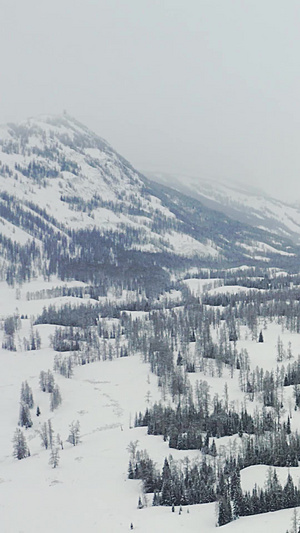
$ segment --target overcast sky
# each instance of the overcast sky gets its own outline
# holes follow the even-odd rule
[[[0,123],[19,121],[43,113],[61,113],[64,109],[106,139],[139,170],[164,171],[249,182],[287,200],[300,200],[300,0],[25,0],[0,0]]]

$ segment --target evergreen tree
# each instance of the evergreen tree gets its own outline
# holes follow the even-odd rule
[[[142,500],[140,496],[139,495],[138,502],[138,509],[142,509],[144,506],[142,502]]]
[[[61,404],[62,400],[60,392],[58,385],[55,385],[51,394],[50,399],[50,407],[51,411],[52,411],[58,407]]]
[[[30,454],[29,449],[27,445],[26,440],[23,433],[20,428],[17,428],[14,435],[13,440],[13,456],[19,460],[20,460],[29,456]]]
[[[233,518],[235,519],[239,517],[241,515],[243,515],[243,495],[240,482],[240,471],[237,469],[235,469],[231,478],[231,496],[233,503]]]
[[[162,481],[161,500],[161,504],[164,505],[172,505],[173,501],[172,483],[172,479],[170,467],[167,458],[165,458],[162,474]]]
[[[230,501],[227,495],[224,496],[220,498],[219,504],[218,521],[218,525],[221,526],[232,521],[232,514]]]
[[[28,405],[25,403],[21,402],[20,405],[19,424],[20,426],[24,426],[26,429],[33,426],[32,422],[31,417]]]
[[[28,382],[26,381],[22,383],[21,390],[21,402],[27,404],[30,409],[32,408],[34,404],[32,390],[28,384]]]
[[[56,468],[59,464],[59,451],[58,447],[52,447],[49,460],[49,464],[54,468]]]
[[[49,444],[52,449],[53,443],[53,439],[54,431],[52,427],[52,423],[51,419],[48,419],[48,432]]]
[[[39,432],[41,438],[42,444],[45,448],[46,449],[48,449],[49,443],[48,431],[48,427],[46,422],[44,422],[42,426],[40,431]]]

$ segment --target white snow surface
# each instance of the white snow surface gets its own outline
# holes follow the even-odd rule
[[[216,525],[216,507],[215,503],[190,506],[189,511],[184,507],[181,515],[167,507],[151,507],[152,495],[146,496],[148,506],[141,510],[137,509],[137,500],[142,493],[140,482],[127,479],[128,454],[127,447],[130,442],[138,439],[138,449],[147,451],[161,469],[165,457],[171,453],[175,460],[183,459],[187,454],[191,459],[202,456],[199,451],[171,450],[161,436],[147,436],[147,428],[132,428],[135,411],[145,411],[149,397],[150,403],[161,400],[161,393],[157,385],[157,377],[151,374],[148,366],[142,362],[139,354],[111,361],[98,362],[75,368],[74,376],[69,380],[55,373],[55,380],[61,391],[63,402],[54,412],[50,411],[48,394],[39,389],[39,373],[52,367],[55,353],[49,346],[49,336],[55,326],[37,326],[42,338],[42,349],[25,353],[21,348],[16,353],[1,349],[0,406],[0,495],[1,531],[17,533],[88,532],[122,533],[129,530],[130,523],[134,523],[134,530],[144,533],[160,532],[197,533],[214,533]],[[279,334],[285,350],[290,340],[294,358],[300,351],[300,335],[283,332],[280,326],[269,322],[264,332],[264,344],[250,338],[246,328],[241,328],[241,337],[236,349],[247,348],[252,369],[258,364],[266,369],[276,368],[276,343]],[[26,379],[33,391],[35,407],[32,413],[33,427],[24,431],[32,456],[19,461],[12,457],[12,438],[18,423],[20,385]],[[243,518],[222,527],[228,533],[260,531],[282,533],[290,526],[293,510],[285,510]],[[5,312],[5,304],[9,301],[9,309],[26,310],[26,304],[32,304],[31,312],[35,316],[39,313],[41,300],[26,300],[27,294],[58,286],[58,279],[47,281],[40,279],[21,287],[19,291],[0,284],[1,314]],[[204,378],[211,388],[211,398],[216,391],[222,398],[225,382],[228,386],[229,398],[237,405],[246,405],[250,413],[257,406],[248,400],[246,404],[239,387],[237,372],[232,379],[226,370],[221,378],[212,377],[203,373],[190,374],[191,383]],[[55,470],[49,464],[49,450],[42,449],[39,429],[50,418],[55,434],[60,434],[64,447],[60,452],[60,464]],[[260,465],[243,470],[241,478],[243,488],[248,491],[256,484],[263,487],[269,467]],[[80,420],[81,442],[75,447],[67,442],[68,426],[74,420]],[[238,436],[216,439],[217,449],[225,448],[240,440]],[[29,335],[30,320],[22,320],[20,335]],[[291,419],[292,429],[300,428],[300,413],[296,412]],[[287,410],[293,387],[287,387],[283,400]],[[280,481],[285,482],[288,468],[276,468]],[[299,468],[290,468],[295,484],[299,478]],[[40,418],[34,415],[37,404],[41,410]],[[75,286],[77,282],[70,282],[69,286]]]

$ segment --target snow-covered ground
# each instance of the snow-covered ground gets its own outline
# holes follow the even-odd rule
[[[148,506],[137,510],[138,497],[142,494],[140,482],[126,478],[129,456],[127,448],[131,441],[138,441],[138,450],[146,449],[160,469],[166,456],[171,453],[174,459],[182,459],[188,454],[190,458],[201,457],[201,452],[170,450],[161,436],[148,436],[146,428],[133,428],[134,414],[139,410],[144,411],[148,404],[161,399],[161,392],[157,385],[157,377],[150,373],[149,367],[141,361],[139,354],[110,361],[92,363],[74,368],[74,376],[70,379],[54,374],[62,396],[62,403],[54,412],[50,411],[49,395],[41,391],[39,385],[39,371],[53,368],[54,351],[49,347],[48,337],[54,326],[43,325],[37,326],[42,338],[42,349],[26,352],[20,350],[13,352],[0,349],[1,366],[0,389],[0,514],[1,532],[8,533],[68,532],[121,533],[128,531],[132,521],[135,530],[141,533],[199,533],[212,533],[216,526],[216,503],[191,506],[179,515],[177,508],[173,514],[169,507],[151,507],[152,495],[146,496]],[[267,329],[263,331],[265,343],[257,343],[242,329],[238,349],[247,348],[252,369],[257,365],[267,369],[276,367],[276,343],[279,334],[285,349],[291,341],[295,360],[300,350],[300,335],[282,332],[280,326],[267,323]],[[21,286],[20,291],[8,287],[4,284],[0,286],[1,317],[16,310],[36,316],[45,304],[44,300],[26,300],[27,293],[59,286],[58,279],[47,282],[40,280]],[[32,389],[35,403],[32,413],[33,427],[24,431],[31,453],[30,457],[20,461],[12,457],[12,438],[18,423],[21,383],[26,380]],[[292,509],[243,518],[222,527],[228,533],[250,533],[254,530],[260,532],[284,533],[291,525]],[[206,376],[202,373],[190,374],[191,381],[206,379],[211,388],[211,395],[217,391],[222,398],[225,383],[228,384],[229,399],[240,403],[244,401],[238,382],[237,371],[232,377],[226,369],[222,378]],[[55,437],[59,432],[63,445],[58,468],[54,469],[49,465],[50,452],[42,447],[39,430],[51,418]],[[262,465],[246,469],[242,474],[242,486],[249,491],[255,483],[263,487],[269,467]],[[80,443],[74,447],[68,442],[69,424],[77,420],[80,424]],[[30,319],[22,321],[20,336],[29,335]],[[217,443],[218,448],[227,446],[234,438],[222,438]],[[294,413],[292,421],[293,430],[300,426],[300,415]],[[287,474],[287,469],[277,468],[279,478],[284,484]],[[299,478],[298,468],[291,468],[290,471],[296,484]],[[37,404],[42,412],[38,418],[35,413]],[[66,298],[53,299],[60,306]]]

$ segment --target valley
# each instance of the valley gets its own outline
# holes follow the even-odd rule
[[[145,533],[175,531],[212,533],[218,526],[229,532],[268,528],[275,533],[285,532],[300,520],[294,509],[300,506],[299,477],[300,441],[300,279],[298,242],[291,235],[234,218],[191,195],[147,179],[114,151],[110,145],[69,116],[39,118],[1,129],[0,175],[0,356],[2,361],[0,384],[0,518],[2,530],[22,533],[76,531],[120,533],[132,529]]]

